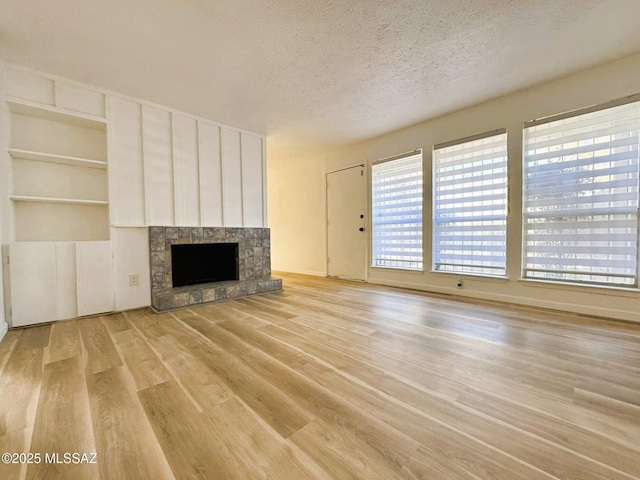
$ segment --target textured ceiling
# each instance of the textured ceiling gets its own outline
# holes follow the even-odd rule
[[[640,0],[425,0],[419,1],[291,0],[0,0],[0,58],[13,62],[183,110],[221,122],[268,135],[270,158],[298,158],[401,128],[432,117],[589,66],[640,51]]]

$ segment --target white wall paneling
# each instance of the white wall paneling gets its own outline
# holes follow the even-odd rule
[[[198,138],[196,120],[172,113],[173,137],[173,162],[174,184],[175,224],[179,226],[200,226],[198,148]]]
[[[12,326],[15,327],[57,320],[57,283],[56,248],[54,242],[41,242],[35,243],[26,242],[9,244],[11,297],[12,319]]]
[[[12,99],[18,99],[48,106],[53,106],[63,110],[67,110],[101,117],[105,117],[105,97],[104,93],[32,73],[19,69],[7,68],[5,74],[6,78],[5,91],[7,96]]]
[[[141,107],[138,103],[114,97],[108,97],[108,116],[109,182],[111,213],[111,223],[120,226],[140,226],[145,224],[144,185],[144,176],[142,156],[142,138]]]
[[[98,116],[105,117],[105,97],[103,93],[97,92],[73,85],[61,82],[55,82],[55,103],[57,107]]]
[[[262,182],[263,180],[263,194],[262,203],[263,217],[262,226],[265,227],[269,226],[268,219],[268,179],[267,156],[267,142],[265,137],[262,137],[262,155],[263,165],[262,169],[263,175]]]
[[[143,307],[151,304],[149,242],[147,228],[112,228],[111,235],[113,251],[114,273],[114,294],[115,310],[120,311]],[[129,286],[129,277],[133,274],[137,274],[139,279],[139,286]]]
[[[5,75],[6,80],[5,87],[6,94],[9,96],[48,105],[55,105],[54,81],[50,79],[37,75],[18,70],[7,68]]]
[[[78,315],[82,316],[113,311],[114,306],[113,283],[113,272],[111,242],[106,241],[102,242],[76,242],[76,272],[77,294],[77,305]]]
[[[4,252],[14,251],[13,268],[4,267],[6,313],[11,306],[17,326],[109,311],[143,307],[150,304],[150,279],[147,225],[266,227],[266,150],[264,137],[217,124],[212,121],[17,66],[0,63],[0,133],[0,229]],[[130,274],[138,274],[139,286],[129,286]],[[3,330],[3,318],[0,314],[0,336]]]
[[[246,227],[261,227],[263,223],[263,157],[262,138],[244,133],[241,137],[242,169],[243,225]]]
[[[144,168],[144,181],[146,220],[146,225],[170,226],[174,225],[173,161],[171,116],[170,112],[149,106],[142,105],[142,121]]]
[[[109,96],[108,100],[109,140],[109,168],[111,215],[111,225],[115,227],[155,225],[168,226],[233,226],[261,227],[266,225],[266,165],[264,137],[236,130],[161,108]]]
[[[235,227],[243,227],[242,208],[242,181],[241,156],[240,133],[223,127],[221,132],[222,158],[222,180],[223,202],[223,212],[224,226]]]
[[[201,225],[206,226],[219,226],[223,225],[222,211],[222,188],[220,142],[220,127],[199,120],[198,127],[200,182],[200,211]]]

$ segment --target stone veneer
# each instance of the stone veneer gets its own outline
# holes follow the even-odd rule
[[[271,277],[270,250],[270,232],[268,228],[191,227],[149,227],[149,240],[150,252],[152,307],[159,312],[204,303],[221,301],[256,294],[282,290],[282,279]],[[202,243],[238,243],[239,269],[239,280],[210,283],[173,288],[172,281],[171,244],[200,244]]]

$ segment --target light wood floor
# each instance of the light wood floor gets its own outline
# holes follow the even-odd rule
[[[554,312],[469,301],[389,288],[286,274],[285,292],[157,315],[141,310],[10,331],[0,345],[0,452],[41,453],[41,464],[0,465],[0,479],[193,479],[541,479],[640,479],[640,326]],[[68,465],[45,462],[45,453],[97,453],[97,464]]]

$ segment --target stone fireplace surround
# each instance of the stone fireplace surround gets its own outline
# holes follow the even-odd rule
[[[153,226],[148,228],[150,253],[152,308],[159,312],[210,302],[215,302],[257,294],[282,290],[282,280],[271,276],[270,251],[270,232],[268,228],[194,227],[167,227]],[[239,280],[210,283],[173,288],[172,279],[171,244],[197,244],[201,243],[238,243]]]

